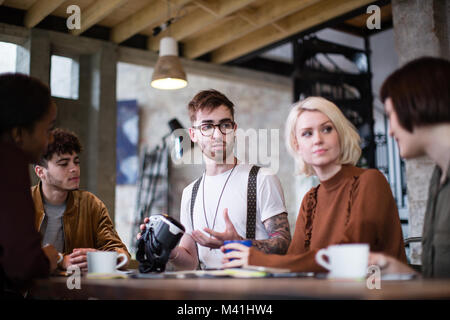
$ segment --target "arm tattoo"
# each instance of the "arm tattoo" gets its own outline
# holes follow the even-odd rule
[[[285,254],[289,246],[291,239],[290,229],[289,224],[287,217],[287,213],[281,213],[270,218],[264,221],[265,228],[269,235],[269,238],[264,240],[253,240],[253,246],[262,251],[266,253],[279,254]]]

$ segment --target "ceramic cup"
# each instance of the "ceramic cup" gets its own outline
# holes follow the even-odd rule
[[[362,279],[366,277],[368,264],[369,250],[369,244],[342,244],[340,245],[332,245],[324,249],[318,251],[315,257],[316,262],[323,267],[330,271],[327,278],[338,279]],[[326,256],[328,261],[324,260]]]
[[[93,252],[87,252],[88,273],[114,273],[128,262],[128,258],[126,254],[122,253],[118,253],[114,251],[97,251]],[[119,258],[122,258],[122,261],[119,262]]]

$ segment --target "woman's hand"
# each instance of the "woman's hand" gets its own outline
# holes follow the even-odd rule
[[[376,265],[380,267],[382,275],[383,274],[416,274],[416,272],[405,264],[399,261],[394,258],[381,253],[370,252],[369,257],[369,261],[368,265]]]
[[[42,248],[42,249],[47,257],[49,261],[50,265],[50,270],[51,272],[55,270],[57,267],[57,262],[59,258],[58,251],[52,245],[48,244]]]
[[[249,252],[250,248],[244,245],[237,243],[230,243],[221,247],[221,251],[225,253],[222,262],[223,264],[223,268],[231,268],[244,267],[244,268],[248,266],[248,262]],[[224,250],[234,250],[227,253],[226,254]]]

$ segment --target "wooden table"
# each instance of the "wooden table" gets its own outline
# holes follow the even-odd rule
[[[203,299],[208,300],[249,300],[256,299],[260,300],[277,299],[361,299],[365,300],[394,299],[450,299],[450,280],[427,280],[421,279],[402,281],[381,281],[381,289],[368,289],[365,281],[344,281],[310,278],[270,278],[248,279],[221,278],[215,279],[200,278],[180,279],[117,279],[101,280],[87,279],[84,275],[81,279],[81,289],[68,289],[66,277],[56,277],[36,281],[31,293],[32,297],[40,299],[131,299],[135,300],[150,299],[185,300]]]

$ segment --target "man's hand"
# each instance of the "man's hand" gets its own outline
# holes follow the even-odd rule
[[[51,271],[55,270],[57,266],[57,262],[59,258],[59,256],[58,251],[54,248],[55,247],[47,243],[42,249],[47,257],[50,263],[50,271]]]
[[[72,254],[68,255],[65,256],[62,263],[62,267],[66,270],[69,266],[74,265],[78,266],[81,270],[82,271],[87,271],[87,252],[94,252],[98,250],[91,248],[78,248],[74,249]]]
[[[146,226],[145,225],[150,221],[149,217],[145,217],[147,218],[144,218],[144,224],[141,224],[140,227],[141,232],[145,230]],[[141,237],[141,233],[138,233],[136,237],[136,238],[138,241]]]
[[[202,229],[211,236],[209,237],[205,235],[205,234],[198,230],[194,230],[192,233],[192,238],[198,243],[203,246],[216,249],[221,247],[225,240],[244,240],[237,232],[228,215],[228,210],[226,207],[223,212],[226,228],[224,232],[220,233],[208,228]]]

